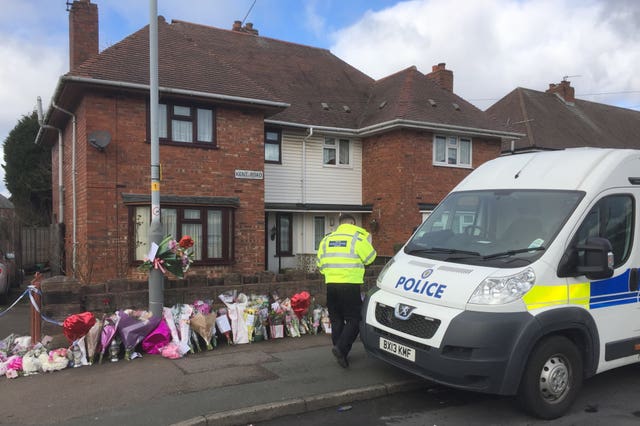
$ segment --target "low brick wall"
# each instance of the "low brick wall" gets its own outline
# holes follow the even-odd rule
[[[235,290],[246,295],[257,294],[271,296],[275,290],[281,298],[289,297],[301,291],[309,292],[316,302],[324,306],[326,302],[326,294],[323,276],[318,273],[308,273],[297,271],[293,271],[282,274],[264,272],[249,276],[234,274],[219,278],[211,278],[191,273],[183,280],[164,279],[164,305],[169,307],[181,303],[191,303],[199,299],[203,300],[212,299],[222,307],[218,296],[228,290]],[[148,281],[112,280],[99,284],[85,285],[74,279],[64,276],[53,276],[42,281],[43,304],[42,309],[43,315],[62,322],[69,315],[91,310],[94,314],[110,313],[120,309],[149,309]],[[364,287],[365,291],[374,286],[378,274],[382,266],[382,262],[367,268]]]

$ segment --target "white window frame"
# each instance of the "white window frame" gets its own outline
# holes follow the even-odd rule
[[[323,166],[330,167],[352,167],[352,159],[353,145],[351,140],[347,139],[329,137],[325,137],[323,145],[322,158]],[[326,163],[324,154],[326,150],[333,150],[335,159],[337,164]],[[340,148],[343,143],[346,143],[348,148],[348,153],[345,158],[340,154],[342,153]]]
[[[473,160],[473,145],[472,138],[452,135],[435,134],[433,141],[433,165],[439,166],[463,168],[472,168]],[[468,147],[468,162],[464,162],[462,155],[464,151],[463,145]]]

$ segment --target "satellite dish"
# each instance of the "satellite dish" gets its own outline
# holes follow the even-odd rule
[[[91,132],[88,136],[88,141],[90,145],[94,147],[100,151],[104,151],[104,150],[111,140],[111,135],[108,131],[102,130]]]

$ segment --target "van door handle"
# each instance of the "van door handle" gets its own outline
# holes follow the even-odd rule
[[[630,269],[629,280],[629,291],[633,292],[638,291],[639,285],[639,279],[638,268],[632,268]]]

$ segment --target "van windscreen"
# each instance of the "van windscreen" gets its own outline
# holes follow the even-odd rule
[[[446,197],[416,231],[405,247],[406,253],[423,257],[462,263],[481,264],[489,264],[493,266],[514,267],[514,262],[519,261],[523,264],[531,263],[541,255],[558,233],[585,194],[580,191],[525,190],[487,190],[479,191],[453,192]]]

